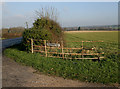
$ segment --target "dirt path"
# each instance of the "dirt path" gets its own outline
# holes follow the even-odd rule
[[[3,77],[2,81],[3,85],[1,86],[6,87],[103,87],[107,86],[107,85],[92,83],[88,83],[72,80],[64,79],[60,77],[46,76],[48,75],[33,73],[36,71],[32,68],[27,66],[24,66],[15,62],[13,62],[15,61],[4,56],[2,57],[3,65],[3,69],[2,73]]]

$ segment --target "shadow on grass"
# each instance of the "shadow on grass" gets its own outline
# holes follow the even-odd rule
[[[17,44],[6,48],[16,49],[21,51],[25,51],[25,47],[21,44],[23,43],[19,44]]]

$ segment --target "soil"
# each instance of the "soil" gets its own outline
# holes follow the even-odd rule
[[[2,58],[2,87],[109,87],[107,86],[112,87],[114,87],[114,85],[107,85],[95,83],[79,82],[81,81],[75,80],[65,79],[61,77],[51,76],[40,73],[34,73],[37,71],[31,67],[22,65],[23,64],[17,63],[12,59],[8,58],[4,56]],[[117,87],[119,86],[117,85],[116,85]]]

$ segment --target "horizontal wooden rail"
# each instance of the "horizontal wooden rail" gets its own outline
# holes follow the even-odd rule
[[[104,54],[105,53],[97,53],[96,51],[96,47],[94,51],[92,50],[93,48],[90,49],[88,48],[83,47],[83,43],[86,42],[104,42],[102,41],[69,41],[72,42],[82,42],[82,47],[78,48],[70,48],[64,47],[63,41],[61,41],[61,46],[59,47],[53,47],[47,46],[47,41],[45,40],[35,40],[38,41],[42,41],[45,43],[40,46],[41,45],[35,45],[33,44],[35,39],[31,39],[31,48],[32,54],[34,52],[38,52],[46,54],[41,56],[43,56],[56,58],[69,59],[101,59],[105,57],[100,57],[99,58],[100,54]],[[75,51],[76,52],[72,52],[75,50],[81,50],[82,52],[78,53]],[[88,56],[90,55],[92,55],[95,57],[91,58],[85,58]],[[88,50],[92,53],[89,53],[83,52],[85,49],[86,51]],[[82,56],[79,56],[81,58],[75,57],[76,56],[77,56],[80,55]],[[76,58],[72,58],[72,55],[75,55],[73,56]],[[54,55],[54,54],[59,54],[55,56]],[[71,57],[66,57],[66,56],[70,56]],[[104,55],[100,55],[102,56]],[[87,56],[85,57],[83,56]]]
[[[68,42],[105,42],[103,41],[65,41]],[[43,41],[45,40],[38,39],[34,39],[32,40],[39,41]],[[57,41],[55,42],[60,42],[61,44],[61,41]],[[28,39],[31,40],[31,38]],[[47,39],[46,41],[48,41]]]
[[[45,48],[54,49],[62,49],[59,47],[48,47],[48,46]],[[46,47],[44,46],[32,45],[35,47],[41,47],[39,48],[44,47],[42,48]],[[62,48],[65,49],[83,49],[81,48]]]
[[[59,47],[48,47],[46,48],[57,49],[62,49]],[[65,49],[83,49],[81,48],[62,48]]]
[[[87,54],[83,53],[85,54],[79,53],[65,53],[63,54],[72,55],[94,55],[105,54],[103,53],[99,53]],[[62,54],[64,53],[52,52],[48,52],[46,53],[57,54]]]
[[[99,57],[89,58],[69,58],[65,57],[68,59],[101,59],[105,57],[101,57],[97,58]]]
[[[37,52],[45,53],[45,51],[35,50],[32,51]]]
[[[98,57],[90,58],[76,58],[64,57],[65,60],[66,59],[98,59]],[[63,57],[52,56],[48,56],[48,57],[57,58],[63,58]],[[99,57],[99,59],[103,59],[105,57]]]
[[[74,42],[105,42],[103,41],[65,41],[67,42],[71,42],[69,43]]]
[[[81,48],[62,48],[65,49],[83,49]]]
[[[42,48],[43,47],[44,49],[45,46],[33,45],[33,47],[37,47]]]
[[[59,47],[48,47],[47,45],[47,48],[52,49],[62,49]]]
[[[47,57],[58,58],[62,58],[64,57],[53,56],[49,56]]]

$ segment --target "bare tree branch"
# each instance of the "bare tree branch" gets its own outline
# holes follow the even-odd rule
[[[55,21],[57,21],[58,15],[57,9],[56,9],[53,7],[44,7],[43,9],[43,7],[40,9],[35,11],[35,13],[37,16],[37,18],[46,18],[51,19]]]

